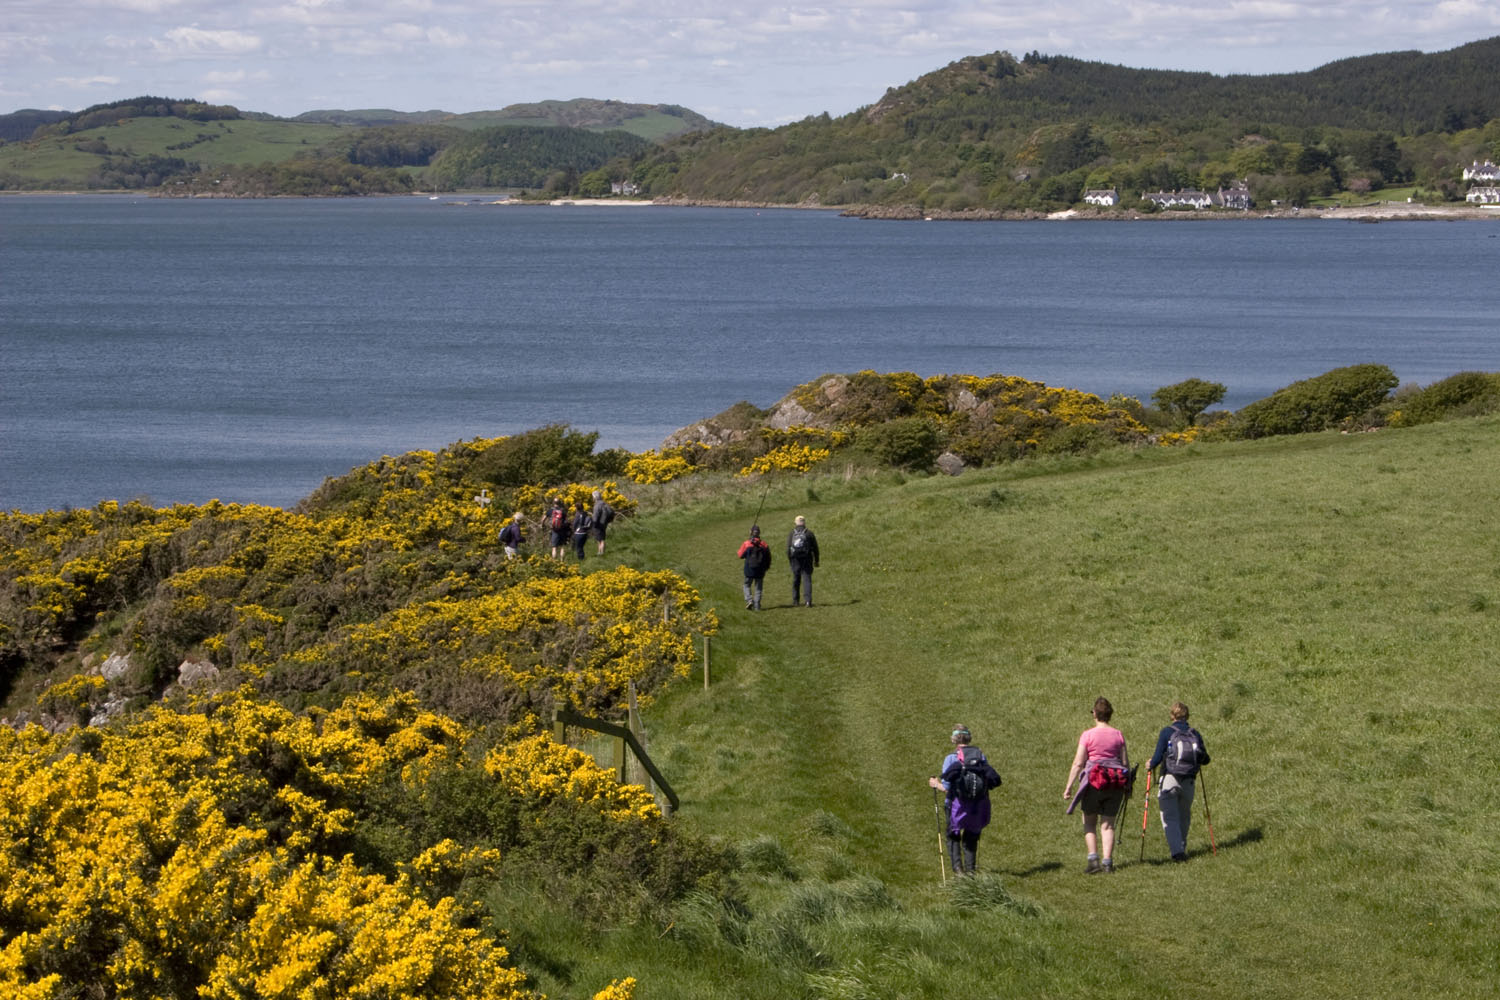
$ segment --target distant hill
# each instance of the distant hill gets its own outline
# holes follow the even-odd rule
[[[293,121],[343,125],[386,126],[409,124],[442,124],[470,130],[502,126],[557,126],[579,128],[597,132],[620,130],[654,142],[690,132],[712,129],[716,124],[700,114],[676,105],[662,104],[634,104],[611,100],[575,99],[510,105],[498,110],[452,113],[444,111],[400,112],[384,109],[362,110],[322,110],[306,112],[295,117]]]
[[[161,189],[166,193],[252,196],[398,193],[419,188],[500,187],[545,188],[555,194],[575,194],[584,177],[612,160],[641,155],[654,141],[713,124],[698,114],[670,105],[632,105],[610,101],[549,102],[459,116],[440,111],[316,111],[289,120],[196,101],[140,96],[54,115],[18,112],[9,118],[20,139],[0,144],[0,189],[135,190]],[[613,175],[591,177],[591,190],[608,192]]]
[[[876,103],[839,118],[820,116],[774,130],[717,131],[681,137],[631,165],[634,178],[652,196],[782,203],[905,205],[948,210],[1050,210],[1077,204],[1089,188],[1112,188],[1128,193],[1133,208],[1143,191],[1199,187],[1209,190],[1245,178],[1259,200],[1279,198],[1295,203],[1342,192],[1367,192],[1398,184],[1428,184],[1437,197],[1458,197],[1456,163],[1500,154],[1500,37],[1433,54],[1402,52],[1346,59],[1306,73],[1246,77],[1136,69],[1032,52],[1018,59],[1006,52],[967,57],[885,93]]]
[[[439,110],[415,112],[403,112],[386,109],[368,109],[364,110],[315,110],[302,113],[288,120],[299,122],[360,126],[386,126],[412,124],[432,124],[441,122],[450,117],[450,113]]]
[[[31,109],[23,109],[12,113],[0,115],[0,142],[8,142],[29,139],[39,127],[56,123],[68,117],[71,112]]]

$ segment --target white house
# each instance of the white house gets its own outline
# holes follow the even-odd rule
[[[1473,162],[1470,167],[1463,169],[1462,178],[1467,181],[1471,180],[1483,183],[1491,183],[1500,182],[1500,167],[1486,159],[1482,164],[1477,161]]]
[[[1466,201],[1470,203],[1483,204],[1500,204],[1500,187],[1494,186],[1475,186],[1470,188],[1466,196]]]
[[[1247,210],[1253,206],[1253,200],[1247,186],[1243,181],[1228,189],[1220,187],[1213,199],[1215,205],[1229,209]]]
[[[639,194],[640,188],[633,181],[611,182],[611,193],[615,195],[632,196]]]
[[[1118,204],[1119,199],[1117,189],[1091,189],[1086,191],[1084,201],[1088,204],[1108,207]]]
[[[1206,193],[1195,189],[1188,189],[1183,191],[1143,193],[1142,199],[1151,201],[1163,208],[1171,208],[1185,206],[1200,209],[1209,207],[1212,202],[1212,197]]]

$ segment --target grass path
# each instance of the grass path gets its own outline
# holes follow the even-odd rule
[[[1500,421],[1485,419],[1393,433],[1226,445],[1187,454],[1115,456],[881,485],[835,477],[777,487],[760,519],[776,554],[763,613],[743,611],[735,550],[754,512],[754,492],[648,518],[627,535],[628,558],[683,570],[721,612],[712,691],[685,684],[647,715],[659,752],[685,801],[684,821],[735,840],[775,837],[796,854],[830,814],[852,831],[847,854],[919,911],[948,904],[938,887],[935,824],[925,777],[936,769],[951,723],[964,720],[1005,777],[979,861],[1058,922],[1032,932],[1083,970],[1101,952],[1128,972],[1120,981],[1203,996],[1478,995],[1497,975],[1500,884],[1489,828],[1500,814],[1487,752],[1497,733],[1490,696],[1500,678]],[[1186,700],[1216,759],[1205,777],[1221,852],[1209,858],[1201,795],[1194,816],[1192,865],[1168,866],[1154,809],[1141,865],[1139,799],[1124,832],[1122,871],[1110,879],[1084,878],[1078,820],[1062,816],[1061,786],[1090,702],[1110,696],[1135,760],[1144,762],[1172,699]],[[823,549],[815,609],[792,608],[781,541],[795,513],[806,513]]]

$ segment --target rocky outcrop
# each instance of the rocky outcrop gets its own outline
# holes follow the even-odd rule
[[[960,456],[952,452],[945,452],[937,458],[935,463],[939,470],[950,476],[958,476],[964,471],[966,464]]]

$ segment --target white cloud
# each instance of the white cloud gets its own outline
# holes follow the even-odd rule
[[[206,54],[240,54],[252,52],[262,47],[262,39],[258,36],[234,30],[205,30],[194,27],[178,27],[165,32],[166,43],[159,43],[159,48],[165,51],[191,55]]]
[[[100,87],[113,87],[119,85],[121,78],[105,75],[98,75],[87,77],[57,77],[54,82],[60,86],[71,89],[84,89]]]
[[[324,106],[442,107],[460,112],[522,101],[583,96],[676,102],[735,124],[769,124],[827,111],[838,115],[875,100],[885,91],[964,56],[1004,49],[1019,55],[1032,49],[1133,66],[1256,73],[1309,69],[1335,59],[1397,49],[1441,50],[1500,32],[1500,3],[1481,0],[1384,0],[1371,7],[1346,0],[1229,0],[1208,6],[1184,0],[1078,0],[1066,7],[993,0],[832,0],[752,4],[745,0],[387,0],[239,0],[8,0],[0,48],[6,94],[33,108],[67,100],[60,77],[119,89],[119,95],[187,91],[195,85],[239,91],[232,103],[248,109],[297,114],[316,100]],[[219,73],[245,72],[245,78],[207,77],[197,72],[207,60]]]

